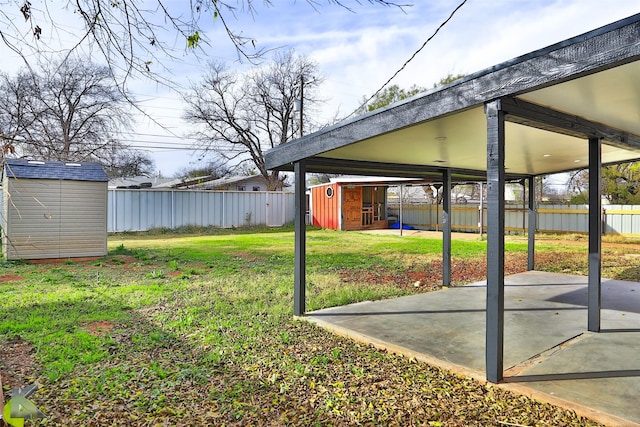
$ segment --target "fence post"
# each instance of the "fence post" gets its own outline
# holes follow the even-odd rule
[[[479,214],[479,221],[478,223],[480,236],[482,237],[483,233],[484,213],[484,208],[483,204],[484,200],[483,193],[483,183],[481,182],[479,183],[480,187],[480,193]]]
[[[114,188],[112,191],[112,232],[117,232],[117,202],[116,191]]]
[[[171,193],[171,229],[175,231],[175,190],[172,190]]]
[[[403,196],[403,186],[401,183],[399,191],[400,196],[399,201],[399,220],[400,236],[404,235],[403,234],[403,200],[402,202]]]

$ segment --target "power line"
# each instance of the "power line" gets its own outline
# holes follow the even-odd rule
[[[149,141],[148,143],[144,141],[134,141],[134,143],[129,144],[125,141],[121,141],[124,142],[127,148],[146,150],[154,149],[158,150],[177,151],[185,150],[198,151],[214,151],[221,148],[213,146],[209,147],[191,144],[173,144],[163,143],[156,141]],[[224,147],[225,152],[234,153],[238,153],[245,152],[245,149],[238,147]]]
[[[369,102],[383,90],[399,73],[403,71],[406,67],[426,46],[438,33],[453,17],[457,12],[468,0],[463,0],[451,13],[445,21],[443,21],[440,25],[434,32],[411,56],[376,92],[363,103],[347,116],[343,120],[348,118],[352,116]]]
[[[126,135],[141,136],[145,136],[163,138],[175,138],[178,136],[172,135],[155,134],[147,133],[134,132],[124,131],[114,131],[111,133],[118,134]]]

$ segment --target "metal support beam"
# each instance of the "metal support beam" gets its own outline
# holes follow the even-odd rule
[[[589,145],[589,247],[588,270],[588,330],[592,332],[600,332],[601,299],[601,237],[602,233],[601,210],[601,196],[600,192],[601,178],[601,142],[599,138],[589,138]]]
[[[417,165],[413,164],[376,162],[344,159],[337,159],[325,157],[314,157],[305,159],[307,173],[315,172],[336,173],[340,173],[346,170],[365,176],[374,176],[419,178],[430,179],[434,182],[440,182],[444,168],[440,166]],[[461,177],[465,181],[471,181],[479,179],[484,179],[485,175],[483,171],[457,168],[452,168],[452,175]],[[282,170],[288,167],[292,170],[291,166],[285,165]]]
[[[452,182],[451,177],[451,171],[447,170],[443,173],[443,215],[442,222],[443,220],[442,239],[443,243],[442,264],[442,285],[448,287],[451,283],[451,186]]]
[[[505,115],[501,108],[500,99],[485,104],[487,120],[487,254],[487,290],[486,313],[486,372],[487,380],[494,383],[500,382],[503,378],[504,300],[504,244],[505,210]]]
[[[508,114],[507,121],[582,138],[597,138],[606,139],[610,145],[625,149],[634,148],[640,148],[640,136],[605,125],[543,106],[535,104],[516,98],[506,98],[501,99],[503,110]]]
[[[530,271],[535,269],[535,235],[537,218],[535,204],[535,177],[532,176],[527,179],[528,185],[527,184],[528,190],[528,270]]]
[[[294,315],[299,316],[305,314],[306,284],[306,186],[306,174],[304,161],[299,161],[294,164],[295,182],[295,211],[294,226],[295,230],[294,253]]]

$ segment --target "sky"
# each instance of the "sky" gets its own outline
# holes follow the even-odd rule
[[[351,10],[320,0],[315,0],[315,7],[305,0],[273,0],[268,8],[261,0],[253,0],[257,11],[252,15],[238,10],[235,17],[227,15],[227,22],[233,29],[253,38],[258,48],[268,51],[274,49],[291,49],[316,61],[324,81],[319,91],[325,102],[317,106],[315,121],[326,124],[334,118],[346,116],[358,107],[364,97],[370,97],[406,62],[449,16],[463,0],[402,0],[398,2],[413,4],[402,8],[373,5],[365,0],[344,0]],[[391,83],[406,89],[413,85],[429,88],[448,75],[470,74],[640,12],[633,2],[626,0],[555,0],[530,1],[522,0],[468,0],[453,17]],[[171,176],[182,168],[202,166],[208,158],[192,148],[193,142],[186,137],[190,128],[182,119],[184,104],[176,91],[143,78],[129,80],[130,90],[148,116],[136,114],[135,131],[122,137],[126,142],[149,152],[155,161],[157,170],[164,176]],[[189,50],[180,46],[181,40],[176,39],[177,59],[164,61],[165,75],[178,87],[186,88],[201,79],[208,60],[225,61],[230,67],[243,71],[252,66],[245,61],[240,62],[219,21],[203,18],[200,25],[209,43],[196,50]],[[0,46],[0,70],[12,73],[20,64],[4,46]],[[190,4],[181,0],[166,1],[168,8],[175,10]],[[47,2],[31,0],[35,8]],[[68,9],[52,13],[72,13]]]

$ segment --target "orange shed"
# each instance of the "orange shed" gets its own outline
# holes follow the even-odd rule
[[[388,185],[382,181],[372,182],[365,179],[337,178],[328,183],[310,187],[311,203],[311,223],[319,227],[341,230],[379,229],[388,227],[387,216],[387,202],[386,198]]]

